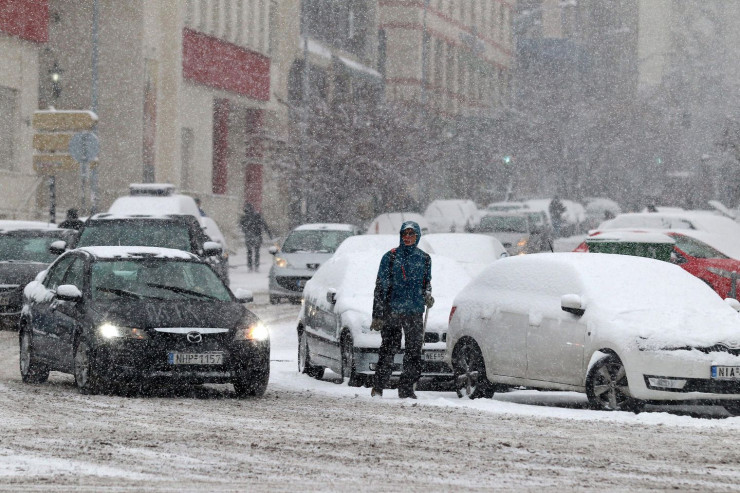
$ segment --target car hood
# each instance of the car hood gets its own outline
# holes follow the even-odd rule
[[[19,261],[0,261],[0,284],[5,284],[24,285],[34,280],[37,274],[47,268],[47,263]]]
[[[101,302],[92,304],[92,309],[96,323],[108,322],[132,327],[153,328],[182,327],[203,328],[234,328],[243,320],[256,321],[257,317],[238,302],[215,302],[191,300],[175,301],[162,301],[144,300],[136,301]]]
[[[598,317],[602,320],[610,320],[605,326],[611,339],[621,339],[625,347],[636,347],[640,349],[654,350],[670,348],[698,348],[721,344],[740,348],[740,315],[728,306],[726,310],[708,310],[701,307],[659,307],[621,312],[609,315],[608,318]]]
[[[328,253],[324,252],[296,252],[290,253],[280,252],[276,255],[283,258],[288,262],[290,267],[304,269],[313,269],[327,260],[333,255],[333,252]]]

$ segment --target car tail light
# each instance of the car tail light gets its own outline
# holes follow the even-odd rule
[[[448,324],[450,323],[453,316],[457,308],[456,306],[452,306],[449,317]]]

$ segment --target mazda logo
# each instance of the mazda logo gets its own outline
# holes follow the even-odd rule
[[[198,332],[195,331],[187,333],[186,337],[189,343],[198,343],[202,342],[202,334]]]

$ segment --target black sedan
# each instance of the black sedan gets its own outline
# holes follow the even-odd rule
[[[0,328],[16,328],[18,323],[23,302],[23,288],[35,278],[37,274],[47,268],[49,264],[55,260],[56,255],[50,254],[48,250],[51,243],[60,240],[67,240],[73,236],[74,230],[59,229],[54,224],[26,221],[0,221]]]
[[[33,281],[24,290],[25,304],[19,325],[20,369],[23,381],[30,383],[45,382],[51,370],[73,374],[80,392],[90,394],[154,384],[163,381],[194,384],[211,383],[232,383],[238,396],[261,396],[265,391],[269,377],[270,342],[268,328],[241,303],[251,300],[251,294],[242,293],[236,298],[209,265],[192,254],[178,250],[149,247],[88,247],[69,251],[59,257],[40,280]]]

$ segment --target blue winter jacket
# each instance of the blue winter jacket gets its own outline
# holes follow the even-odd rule
[[[381,319],[388,315],[387,310],[394,314],[406,315],[423,313],[425,306],[424,297],[425,291],[431,292],[431,259],[429,255],[417,247],[421,234],[420,226],[414,221],[407,221],[402,224],[399,237],[405,229],[412,228],[417,232],[416,244],[409,246],[405,246],[401,237],[399,246],[386,253],[381,260],[376,281],[373,310],[372,317]],[[395,250],[395,256],[392,267],[393,273],[389,272],[391,255]],[[390,300],[388,298],[390,288]]]

